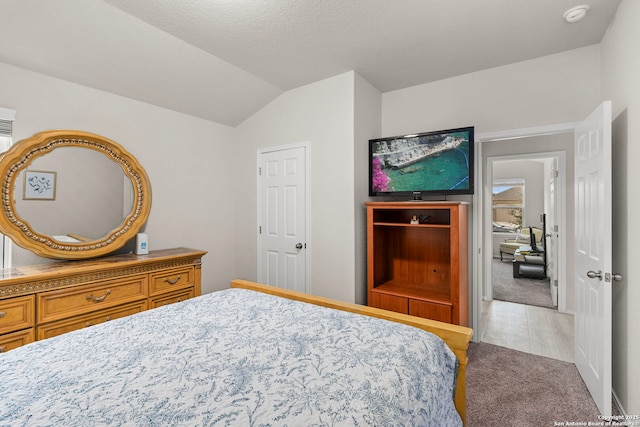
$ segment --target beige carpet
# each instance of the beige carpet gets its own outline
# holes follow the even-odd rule
[[[554,308],[551,297],[550,286],[549,279],[541,279],[513,278],[513,265],[511,261],[494,259],[492,266],[492,276],[493,298],[498,300],[530,305]]]
[[[467,427],[504,426],[555,426],[554,422],[585,422],[598,422],[599,412],[574,364],[501,347],[485,343],[470,343],[469,362],[467,373]]]

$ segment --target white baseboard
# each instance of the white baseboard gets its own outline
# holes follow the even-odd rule
[[[626,412],[621,403],[614,390],[612,390],[612,393],[613,399],[615,403],[620,410],[621,414],[619,415],[627,416]]]

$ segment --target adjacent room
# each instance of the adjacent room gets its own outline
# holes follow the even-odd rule
[[[573,362],[573,301],[567,301],[567,288],[573,293],[573,285],[567,283],[565,242],[560,236],[573,235],[573,231],[560,233],[560,229],[566,229],[565,209],[573,204],[573,193],[566,194],[563,179],[574,172],[567,166],[566,155],[572,156],[573,136],[569,132],[550,136],[527,137],[486,143],[486,153],[497,153],[497,156],[488,155],[489,166],[487,175],[492,183],[491,198],[492,255],[490,286],[485,287],[484,300],[485,321],[491,321],[484,329],[482,340],[488,342],[558,359]],[[508,315],[518,313],[517,321],[506,327],[500,320]],[[504,154],[504,143],[517,148],[510,154]],[[514,333],[514,329],[523,327],[528,331],[526,335]],[[553,147],[562,151],[549,152],[547,147]]]
[[[555,422],[640,421],[640,367],[633,362],[640,349],[640,331],[632,323],[640,295],[635,247],[637,198],[630,184],[639,180],[640,96],[640,57],[634,54],[640,35],[640,2],[629,0],[470,2],[303,1],[190,2],[185,0],[10,0],[0,3],[0,199],[2,275],[0,283],[0,393],[0,419],[18,425],[80,425],[90,417],[96,425],[332,424],[337,425],[551,425]]]

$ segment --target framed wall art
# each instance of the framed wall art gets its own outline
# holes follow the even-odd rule
[[[41,171],[29,170],[25,172],[23,198],[25,200],[55,200],[56,194],[56,172],[52,171]]]

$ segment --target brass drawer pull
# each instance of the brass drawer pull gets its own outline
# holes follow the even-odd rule
[[[94,326],[95,324],[91,322],[86,322],[85,324],[85,328],[86,327]],[[111,320],[111,318],[112,317],[108,316],[105,318],[105,322]]]
[[[172,303],[177,303],[182,302],[182,297],[180,297],[175,301]],[[171,304],[173,304],[169,301],[165,301],[163,304],[163,306],[165,306]]]
[[[105,293],[105,294],[100,297],[95,297],[91,294],[86,297],[87,300],[95,302],[102,302],[111,292],[111,290],[107,290]]]
[[[1,311],[0,314],[0,318],[1,318],[5,317],[7,313],[3,311]]]
[[[169,283],[171,285],[175,284],[179,282],[181,278],[181,275],[178,275],[174,280],[167,278],[164,279],[164,282]]]

